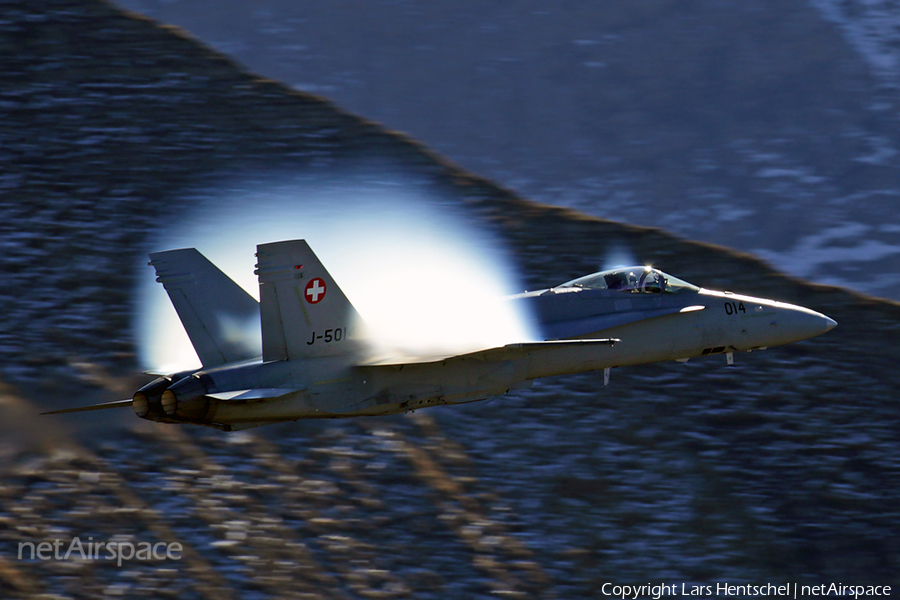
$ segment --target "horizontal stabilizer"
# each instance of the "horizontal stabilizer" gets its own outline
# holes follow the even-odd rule
[[[120,400],[88,406],[77,407],[44,412],[40,413],[42,415],[63,414],[68,413],[82,412],[115,408],[128,407],[132,406],[132,399],[127,399],[123,400]]]

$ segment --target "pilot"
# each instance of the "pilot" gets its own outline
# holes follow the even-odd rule
[[[639,280],[634,271],[630,271],[627,276],[627,285],[626,290],[633,293],[640,292],[639,284]]]
[[[638,286],[640,292],[647,293],[662,293],[665,288],[665,281],[659,274],[651,270],[644,272],[641,277]]]

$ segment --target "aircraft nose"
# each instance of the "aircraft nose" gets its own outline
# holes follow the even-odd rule
[[[821,313],[799,306],[779,303],[780,310],[777,321],[773,323],[783,337],[790,340],[781,343],[788,343],[818,336],[834,328],[838,324],[834,320]]]

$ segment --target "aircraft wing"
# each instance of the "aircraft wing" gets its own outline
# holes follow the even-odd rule
[[[614,366],[607,357],[607,349],[621,340],[615,339],[594,339],[590,340],[571,340],[516,343],[452,356],[410,357],[401,357],[358,363],[357,366],[377,369],[386,368],[401,370],[405,367],[426,368],[432,366],[451,367],[465,362],[496,363],[516,363],[523,369],[524,379],[572,373]]]
[[[608,313],[584,318],[560,321],[544,324],[543,329],[547,338],[559,340],[587,335],[629,323],[666,316],[703,310],[705,306],[697,305],[696,306],[680,307]]]
[[[614,339],[594,339],[590,340],[562,340],[527,342],[510,344],[501,347],[497,347],[460,354],[416,356],[401,355],[373,358],[359,363],[355,366],[369,367],[386,366],[400,366],[416,364],[432,364],[455,360],[481,360],[486,362],[515,359],[536,352],[544,352],[562,348],[579,348],[583,349],[593,346],[600,346],[607,347],[613,345],[620,340]]]
[[[109,409],[113,408],[130,407],[133,403],[132,399],[125,399],[93,405],[69,408],[43,412],[39,414],[41,415],[62,414],[80,412]]]

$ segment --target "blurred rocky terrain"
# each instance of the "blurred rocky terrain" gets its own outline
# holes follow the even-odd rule
[[[501,594],[517,597],[594,598],[604,583],[898,583],[900,544],[897,361],[900,305],[783,276],[750,255],[523,200],[442,160],[416,143],[336,108],[332,103],[240,70],[229,60],[172,29],[129,15],[99,0],[4,1],[0,15],[0,399],[0,597],[304,598],[465,598]],[[592,271],[612,246],[632,247],[647,261],[697,284],[798,302],[834,317],[840,327],[819,339],[739,357],[729,369],[721,358],[616,370],[609,388],[596,373],[555,379],[489,402],[417,412],[405,417],[286,424],[234,434],[148,424],[127,415],[92,414],[63,418],[34,417],[41,407],[126,398],[139,382],[131,324],[139,258],[146,242],[190,209],[190,192],[238,171],[264,178],[265,169],[277,167],[312,176],[375,158],[397,166],[506,240],[531,290]],[[72,538],[182,543],[181,561],[137,562],[18,560],[18,544]]]
[[[780,270],[816,282],[834,284],[900,301],[900,127],[900,6],[893,0],[728,0],[713,2],[662,0],[552,3],[540,0],[509,3],[396,0],[299,3],[289,0],[221,1],[213,12],[203,0],[116,0],[121,5],[183,28],[257,72],[304,90],[325,95],[351,111],[412,135],[464,167],[537,201],[571,207],[595,216],[666,229],[685,237],[752,252]]]

